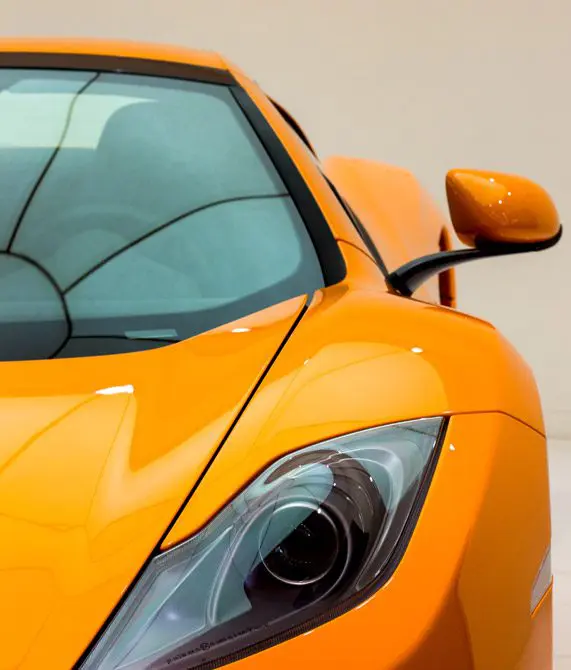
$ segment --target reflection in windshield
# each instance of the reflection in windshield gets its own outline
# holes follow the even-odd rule
[[[139,76],[85,72],[14,71],[0,71],[0,177],[0,360],[50,358],[126,352],[172,343],[323,285],[323,278],[310,238],[289,193],[228,88],[213,84]]]

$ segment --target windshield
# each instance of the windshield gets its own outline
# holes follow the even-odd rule
[[[312,242],[292,198],[229,88],[218,84],[126,74],[65,71],[0,69],[0,361],[93,355],[133,351],[174,342],[323,286],[322,272]]]

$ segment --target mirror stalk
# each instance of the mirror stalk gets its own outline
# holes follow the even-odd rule
[[[545,250],[557,244],[562,235],[562,226],[555,236],[543,241],[526,243],[516,243],[494,242],[483,240],[478,241],[476,248],[469,248],[435,253],[412,260],[391,273],[386,278],[387,285],[397,293],[408,298],[429,278],[456,265],[470,261],[484,258]]]

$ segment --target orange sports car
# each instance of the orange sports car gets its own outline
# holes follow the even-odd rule
[[[482,258],[547,249],[562,236],[557,211],[545,190],[520,176],[456,169],[446,179],[452,227],[409,172],[364,160],[336,158],[321,162],[295,119],[238,69],[214,54],[117,42],[0,41],[0,670],[203,670],[229,665],[238,670],[545,670],[551,667],[550,511],[545,432],[536,384],[527,365],[491,324],[455,311],[454,264]],[[455,248],[454,230],[466,247]]]

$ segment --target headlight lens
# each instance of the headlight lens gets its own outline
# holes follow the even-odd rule
[[[436,456],[436,448],[443,429],[442,418],[412,421],[353,433],[300,450],[277,461],[243,491],[207,527],[192,538],[154,558],[83,665],[81,670],[150,670],[213,667],[246,655],[309,629],[349,609],[380,586],[406,528],[414,521],[413,506],[420,500]]]

